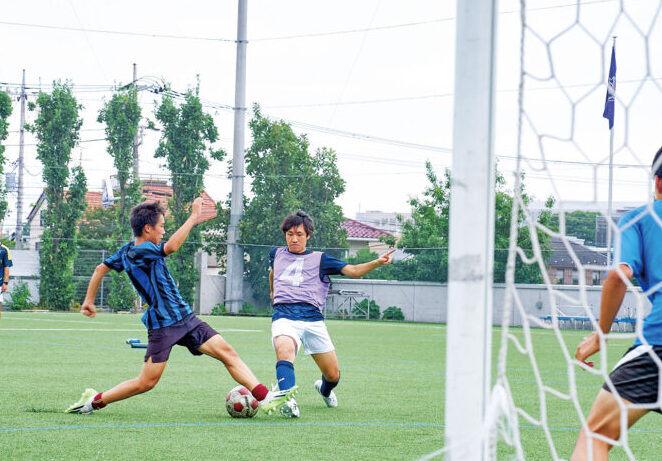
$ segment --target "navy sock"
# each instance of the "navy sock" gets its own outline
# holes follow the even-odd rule
[[[331,382],[326,380],[326,379],[322,374],[322,385],[320,390],[321,394],[325,397],[329,397],[330,394],[333,389],[334,388],[338,385],[339,379],[335,382]]]
[[[276,365],[276,372],[278,384],[280,390],[286,390],[292,388],[295,384],[296,381],[295,376],[293,363],[288,361],[278,361]]]

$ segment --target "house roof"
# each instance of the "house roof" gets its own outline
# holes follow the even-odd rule
[[[144,184],[142,190],[144,197],[148,200],[159,201],[167,210],[167,202],[173,195],[172,187],[164,185],[158,185]],[[202,223],[214,218],[217,216],[216,203],[204,190],[201,195],[203,199],[202,210],[196,224]]]
[[[581,265],[595,265],[607,267],[607,256],[603,253],[592,249],[576,241],[570,239],[566,239],[571,251],[571,253],[566,246],[562,238],[553,237],[551,240],[552,251],[552,255],[545,261],[548,266],[559,267],[577,268],[571,255],[574,254],[579,261]]]
[[[382,236],[392,236],[393,234],[373,227],[353,219],[347,219],[339,225],[341,228],[347,230],[348,238],[363,239],[376,239]]]
[[[167,209],[167,201],[173,196],[172,187],[164,185],[160,185],[144,184],[142,189],[143,195],[147,200],[154,200],[159,202]],[[202,209],[201,214],[197,221],[197,224],[207,221],[217,216],[216,203],[204,190],[201,195],[203,199]],[[86,195],[87,208],[93,208],[102,207],[103,191],[88,191]],[[42,192],[41,196],[31,211],[27,221],[30,221],[34,215],[41,206],[46,193]]]

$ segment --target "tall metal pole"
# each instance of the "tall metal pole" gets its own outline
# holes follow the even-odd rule
[[[25,69],[22,70],[22,79],[20,99],[21,103],[19,138],[18,176],[17,211],[15,237],[16,249],[22,249],[22,229],[23,199],[23,180],[24,158],[24,133],[26,100],[25,85]]]
[[[453,148],[450,216],[447,315],[445,434],[446,460],[485,461],[489,456],[485,420],[488,407],[491,382],[492,293],[494,238],[494,193],[495,171],[493,146],[496,28],[497,0],[457,0],[455,91]]]
[[[612,249],[612,216],[613,212],[612,210],[613,202],[612,198],[613,192],[613,165],[614,143],[614,131],[613,126],[610,129],[610,141],[609,164],[608,200],[607,219],[607,267],[611,267]],[[615,44],[616,36],[613,36],[613,49],[615,49]],[[613,94],[615,100],[615,93],[614,95]]]
[[[229,312],[237,313],[242,308],[243,300],[243,282],[244,260],[243,248],[239,245],[239,224],[243,214],[244,155],[245,120],[246,62],[247,34],[247,0],[238,0],[237,48],[234,117],[234,132],[233,147],[231,209],[230,224],[228,229],[227,270],[225,297],[225,305]]]
[[[134,138],[132,155],[133,153],[133,166],[134,180],[139,180],[139,158],[138,147],[140,143],[139,140],[139,129]],[[137,65],[135,62],[133,65],[133,81],[132,90],[137,94],[137,90],[135,86],[137,79]]]

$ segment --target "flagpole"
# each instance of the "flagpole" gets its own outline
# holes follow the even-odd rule
[[[611,267],[612,241],[612,205],[613,183],[613,164],[614,142],[614,131],[613,126],[610,129],[610,141],[609,164],[608,198],[607,221],[607,267]],[[615,50],[615,46],[616,36],[612,36],[613,42],[612,50]],[[615,91],[613,96],[615,100]]]

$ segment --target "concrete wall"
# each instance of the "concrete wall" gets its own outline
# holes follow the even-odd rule
[[[349,290],[361,292],[378,304],[382,311],[390,306],[396,306],[401,309],[407,321],[443,323],[447,322],[447,284],[427,282],[388,281],[382,280],[333,279],[332,290]],[[554,301],[560,315],[586,317],[588,312],[581,306],[585,306],[598,318],[601,292],[601,286],[588,286],[581,290],[577,285],[553,285],[553,291],[542,285],[525,285],[517,284],[515,302],[519,302],[521,309],[514,304],[510,314],[512,326],[522,326],[522,313],[537,318],[551,315],[551,306]],[[224,293],[225,277],[220,275],[209,275],[203,274],[201,278],[201,294],[200,313],[209,313],[214,305],[224,301]],[[650,302],[641,295],[641,289],[636,292],[628,292],[617,317],[634,317],[638,300],[641,300],[645,316],[650,310]],[[493,314],[493,325],[501,325],[506,292],[506,284],[495,284],[493,294],[494,305]],[[326,305],[331,309],[343,303],[343,298],[336,295],[330,295]],[[244,299],[248,302],[253,302],[249,285],[244,283]],[[356,300],[363,299],[357,295]]]
[[[32,300],[36,305],[39,301],[39,252],[34,250],[18,250],[10,249],[13,265],[10,269],[10,281],[7,292],[11,292],[17,284],[22,281],[28,284],[30,291]],[[7,302],[9,299],[9,295],[7,295]]]

